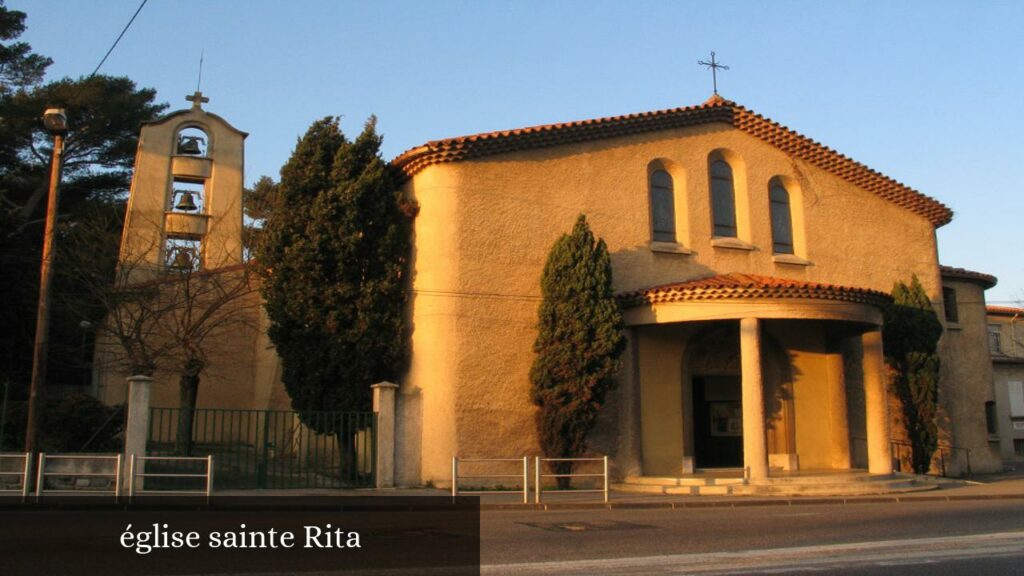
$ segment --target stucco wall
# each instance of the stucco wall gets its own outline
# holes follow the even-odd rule
[[[958,323],[944,322],[945,330],[940,345],[941,366],[939,400],[941,408],[939,419],[940,441],[971,450],[970,459],[973,472],[999,471],[1002,467],[997,444],[989,442],[986,424],[985,403],[994,399],[992,386],[993,378],[991,359],[989,355],[985,303],[983,288],[979,284],[946,278],[942,284],[957,291]],[[958,454],[954,472],[964,471],[966,464],[964,455]]]
[[[549,248],[560,235],[569,231],[577,215],[585,212],[595,233],[609,243],[618,291],[736,271],[890,291],[894,281],[918,274],[931,297],[938,301],[938,279],[934,230],[929,221],[817,168],[791,159],[778,149],[725,125],[705,125],[607,140],[517,152],[475,160],[428,166],[405,185],[407,193],[419,202],[411,315],[414,327],[412,366],[403,384],[403,430],[400,435],[399,480],[407,483],[442,482],[449,476],[451,455],[515,456],[537,452],[528,393],[540,277]],[[725,151],[735,171],[740,238],[750,241],[753,251],[712,247],[707,157],[714,150]],[[647,185],[649,165],[656,159],[673,174],[679,242],[692,254],[652,253]],[[791,182],[797,254],[810,262],[807,266],[773,263],[768,208],[768,181],[779,175]]]

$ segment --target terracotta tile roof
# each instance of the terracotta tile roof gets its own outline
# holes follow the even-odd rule
[[[941,203],[782,125],[721,97],[713,97],[701,105],[485,133],[433,141],[407,151],[395,158],[392,163],[406,180],[429,165],[460,161],[508,152],[610,138],[634,134],[717,122],[729,124],[770,144],[792,156],[806,161],[874,194],[924,217],[937,228],[952,220],[952,211]]]
[[[1004,316],[1020,316],[1024,319],[1024,308],[1020,308],[1000,306],[987,306],[986,310],[989,315]]]
[[[962,268],[940,265],[940,272],[943,278],[947,278],[960,280],[964,280],[981,284],[986,289],[992,288],[997,284],[998,280],[995,276]]]
[[[728,299],[805,299],[828,300],[866,304],[882,307],[892,302],[889,295],[879,291],[796,280],[736,273],[730,273],[686,282],[663,285],[618,295],[625,308],[650,304]]]

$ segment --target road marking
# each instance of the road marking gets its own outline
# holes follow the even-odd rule
[[[816,512],[809,512],[805,513],[796,513],[780,514],[774,515],[777,517],[795,517],[816,516],[821,515],[824,513]]]
[[[1024,531],[947,537],[895,540],[771,549],[760,549],[732,552],[688,554],[623,558],[488,565],[482,567],[481,575],[508,576],[535,575],[664,574],[704,574],[720,576],[735,574],[830,571],[843,567],[863,565],[881,565],[886,562],[902,565],[929,563],[982,556],[1024,556]]]

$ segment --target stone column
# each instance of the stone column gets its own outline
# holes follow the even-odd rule
[[[832,469],[850,469],[851,463],[849,432],[849,424],[844,366],[844,356],[842,347],[838,341],[829,344],[827,355],[827,396],[829,408],[831,461]]]
[[[130,478],[130,467],[129,463],[133,455],[137,457],[145,456],[150,420],[150,402],[152,378],[147,376],[137,375],[127,378],[129,384],[123,470],[122,474],[123,480],[122,484],[126,492]],[[136,482],[137,488],[141,488],[141,482]]]
[[[861,335],[863,351],[863,376],[865,396],[866,428],[869,472],[873,474],[892,474],[892,469],[888,407],[888,400],[881,328],[875,327]]]
[[[742,381],[742,406],[744,462],[751,481],[765,480],[768,476],[768,464],[766,440],[760,329],[760,320],[756,318],[745,318],[740,321],[740,338]]]
[[[395,466],[396,397],[398,385],[390,382],[381,382],[371,386],[373,393],[373,410],[377,417],[376,444],[376,488],[389,488],[394,486]]]

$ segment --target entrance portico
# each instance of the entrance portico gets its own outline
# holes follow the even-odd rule
[[[623,384],[631,388],[639,409],[623,415],[640,440],[635,468],[647,476],[684,476],[703,468],[742,463],[744,477],[755,483],[769,479],[771,470],[868,468],[871,474],[890,474],[888,407],[881,342],[882,307],[889,301],[887,295],[868,290],[733,273],[686,283],[661,286],[622,295],[631,344],[631,376]],[[712,453],[741,448],[743,457]]]

